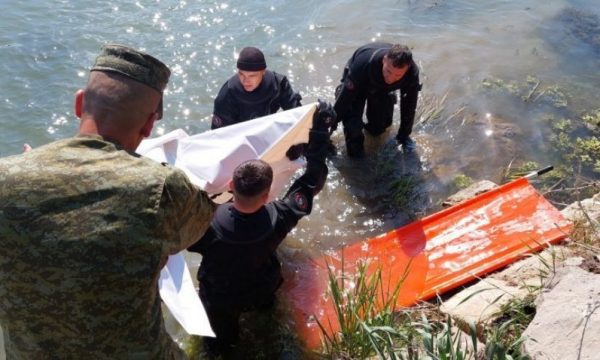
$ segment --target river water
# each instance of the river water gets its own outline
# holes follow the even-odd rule
[[[108,42],[127,44],[145,50],[168,64],[174,72],[165,97],[165,117],[153,131],[156,136],[181,127],[191,134],[208,130],[213,100],[223,82],[235,72],[235,54],[245,46],[257,46],[264,51],[269,68],[287,75],[306,103],[322,98],[331,101],[344,64],[356,47],[374,40],[409,44],[421,71],[423,86],[414,136],[420,148],[411,157],[400,154],[390,139],[398,125],[379,139],[367,139],[369,156],[363,161],[350,161],[344,156],[342,131],[332,136],[341,154],[329,160],[330,174],[326,188],[319,196],[313,216],[303,220],[283,244],[284,255],[295,251],[318,252],[379,234],[438,209],[440,201],[451,192],[454,179],[461,173],[475,179],[501,180],[501,170],[511,162],[536,161],[543,164],[556,161],[549,145],[548,119],[568,118],[600,108],[600,60],[600,25],[596,0],[506,0],[498,1],[456,0],[404,0],[262,1],[250,0],[214,1],[204,0],[106,1],[72,0],[18,1],[0,0],[0,157],[21,153],[24,141],[35,147],[76,133],[78,122],[73,113],[74,92],[85,85],[87,72],[101,45]],[[197,266],[198,259],[190,258],[191,267]],[[437,109],[437,116],[429,117]]]

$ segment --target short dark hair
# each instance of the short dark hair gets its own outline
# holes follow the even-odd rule
[[[412,53],[410,49],[406,45],[394,44],[388,51],[386,55],[389,60],[391,60],[392,64],[395,68],[401,68],[408,65],[412,62]]]
[[[234,169],[233,178],[234,192],[244,197],[254,197],[261,194],[270,188],[273,178],[273,171],[270,165],[266,162],[262,160],[247,160]]]

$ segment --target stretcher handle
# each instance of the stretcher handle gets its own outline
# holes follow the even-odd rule
[[[526,175],[525,174],[525,178],[531,178],[535,176],[539,176],[544,174],[554,169],[555,168],[551,165],[537,171],[532,172]]]

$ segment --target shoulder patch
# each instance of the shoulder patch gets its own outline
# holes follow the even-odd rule
[[[299,192],[295,192],[292,197],[297,207],[301,210],[305,211],[308,207],[308,201],[306,197],[303,193]]]

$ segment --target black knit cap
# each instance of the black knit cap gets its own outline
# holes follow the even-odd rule
[[[258,48],[254,47],[246,47],[241,50],[237,62],[237,69],[245,71],[258,71],[266,69],[266,62],[263,54]]]

